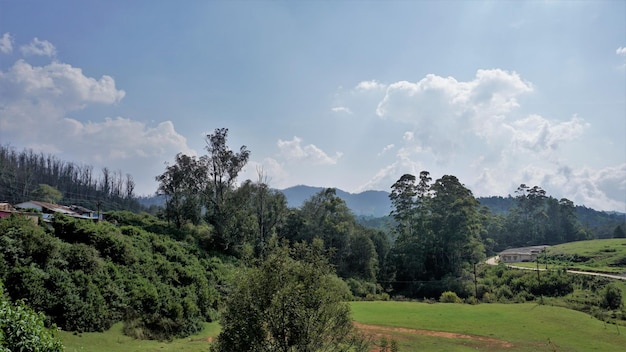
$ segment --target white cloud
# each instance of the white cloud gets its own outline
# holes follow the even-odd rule
[[[331,110],[334,112],[341,113],[352,114],[352,111],[348,108],[341,106],[337,106],[339,107],[333,107]]]
[[[0,71],[0,95],[4,97],[0,105],[0,140],[9,141],[13,145],[32,149],[46,153],[54,153],[63,160],[91,165],[97,170],[103,167],[132,174],[137,184],[138,194],[152,194],[156,189],[154,177],[164,171],[164,162],[172,159],[179,152],[194,154],[187,145],[186,139],[176,131],[172,122],[166,121],[152,126],[124,117],[107,118],[82,121],[70,115],[94,103],[108,105],[118,103],[125,95],[125,91],[116,88],[114,79],[108,75],[97,79],[84,75],[81,69],[63,63],[53,62],[43,66],[33,66],[23,60],[18,60],[7,72]]]
[[[384,154],[390,150],[391,150],[395,148],[395,144],[387,144],[378,155],[380,156]]]
[[[30,44],[21,46],[20,49],[24,56],[35,55],[52,57],[56,56],[56,49],[54,45],[46,40],[39,40],[36,36]]]
[[[626,47],[618,47],[620,48],[616,49],[616,54],[623,57],[624,59],[624,63],[619,67],[622,69],[626,68]]]
[[[566,197],[578,204],[584,204],[598,209],[626,211],[626,166],[608,166],[596,171],[584,165],[578,154],[572,154],[573,150],[579,151],[573,142],[582,140],[591,124],[575,114],[569,118],[551,119],[536,113],[528,112],[526,107],[521,106],[521,97],[535,91],[533,84],[524,80],[519,74],[498,69],[478,70],[473,80],[460,81],[453,77],[443,77],[431,74],[416,82],[401,81],[384,84],[376,82],[376,87],[385,87],[383,95],[372,95],[362,87],[351,91],[358,103],[362,97],[375,101],[374,115],[384,120],[386,125],[399,129],[409,125],[411,129],[403,134],[403,146],[396,151],[396,159],[381,167],[359,189],[387,189],[404,173],[418,174],[423,169],[430,171],[434,178],[453,173],[477,195],[510,195],[520,183],[539,185],[557,198]],[[348,102],[343,105],[352,108]]]
[[[573,140],[581,136],[583,132],[589,125],[579,118],[575,117],[568,121],[558,123],[552,122],[538,115],[533,114],[525,118],[513,122],[512,124],[514,135],[514,143],[522,147],[536,151],[557,149],[560,143]]]
[[[409,174],[418,175],[421,171],[425,170],[423,163],[411,159],[406,157],[400,157],[390,164],[385,166],[377,171],[372,178],[356,189],[356,192],[360,192],[374,189],[387,190],[404,174]]]
[[[288,160],[295,161],[303,161],[318,165],[329,164],[336,164],[338,160],[342,155],[342,153],[338,152],[334,156],[330,156],[315,145],[311,144],[304,146],[300,145],[302,141],[299,137],[295,136],[292,140],[288,141],[278,140],[277,144],[279,148],[281,156]]]
[[[0,52],[5,54],[9,54],[12,53],[13,49],[13,39],[9,32],[5,33],[4,33],[0,39]]]
[[[260,171],[266,182],[270,187],[280,189],[286,188],[292,186],[291,181],[291,175],[278,160],[268,157],[259,162],[253,160],[249,161],[245,168],[238,179],[240,182],[248,179],[256,182],[258,180]]]
[[[360,91],[366,91],[384,89],[385,85],[378,82],[379,81],[372,80],[370,81],[363,81],[358,84],[355,88],[355,90]]]
[[[74,110],[83,108],[87,103],[95,103],[110,104],[120,101],[125,95],[125,91],[116,89],[114,78],[104,75],[98,80],[84,75],[81,69],[64,63],[54,62],[44,66],[33,66],[20,58],[7,72],[0,72],[0,92],[11,101],[17,101],[22,100],[31,101],[35,99],[39,101],[53,101],[54,105],[63,110]]]
[[[546,190],[548,194],[558,198],[568,198],[576,204],[582,204],[598,210],[615,210],[626,212],[626,164],[612,166],[596,170],[587,167],[575,168],[568,166],[562,166],[554,168],[527,166],[522,174],[532,181],[526,184],[539,185]]]

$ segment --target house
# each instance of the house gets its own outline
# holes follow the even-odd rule
[[[38,211],[44,214],[48,214],[61,213],[70,216],[78,216],[79,214],[73,211],[68,207],[60,205],[49,203],[37,201],[30,201],[21,203],[14,205],[18,209],[33,209]]]
[[[5,218],[9,216],[16,211],[9,203],[5,202],[0,202],[0,219]]]
[[[54,214],[59,213],[76,218],[95,220],[99,219],[98,213],[81,206],[72,205],[68,207],[66,206],[32,200],[27,202],[20,203],[14,206],[19,209],[34,209],[42,213],[44,220],[48,220],[54,216]]]
[[[509,249],[502,251],[499,255],[500,261],[505,263],[524,262],[531,262],[536,260],[538,255],[545,250],[549,246],[545,245],[538,245],[540,246],[535,246],[516,248]]]
[[[25,212],[16,210],[13,206],[7,202],[0,202],[0,219],[2,219],[10,216],[13,214],[24,216],[30,219],[36,224],[38,223],[39,218],[39,214],[32,212]]]
[[[94,211],[81,206],[73,205],[69,205],[69,209],[83,217],[92,218],[97,218],[97,212]]]

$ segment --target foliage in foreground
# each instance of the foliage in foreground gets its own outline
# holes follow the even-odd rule
[[[8,300],[4,295],[3,288],[0,282],[0,352],[10,351],[55,352],[63,352],[64,348],[58,336],[56,326],[50,329],[46,328],[44,323],[45,319],[43,315],[32,310],[21,301],[13,303]]]
[[[212,347],[214,351],[367,351],[367,344],[355,333],[350,314],[350,306],[344,302],[349,295],[349,289],[334,273],[323,253],[323,243],[317,239],[311,246],[300,243],[291,248],[286,245],[277,245],[259,265],[243,272],[227,301],[225,309],[221,317],[222,331]]]
[[[108,330],[114,322],[126,322],[126,333],[137,338],[166,339],[189,335],[200,330],[203,322],[211,321],[216,314],[217,298],[215,268],[220,262],[197,258],[183,243],[131,226],[116,227],[106,223],[96,224],[57,215],[54,220],[52,234],[24,218],[13,216],[0,222],[0,282],[4,282],[7,293],[13,300],[23,299],[32,308],[45,314],[48,319],[64,330],[81,332]]]

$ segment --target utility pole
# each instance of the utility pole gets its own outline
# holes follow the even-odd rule
[[[100,222],[101,214],[100,210],[101,208],[101,202],[99,199],[97,202],[97,222]]]
[[[537,270],[538,283],[540,283],[540,278],[539,261],[539,255],[537,255],[536,260],[536,272]]]
[[[473,266],[474,276],[475,294],[475,298],[478,299],[477,279],[476,268],[476,263],[474,263]]]

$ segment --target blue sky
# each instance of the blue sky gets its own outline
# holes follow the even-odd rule
[[[178,152],[203,155],[204,136],[223,126],[229,128],[229,145],[234,149],[244,144],[253,152],[242,178],[256,179],[260,169],[275,188],[283,188],[300,184],[341,188],[352,193],[370,189],[387,190],[403,174],[429,170],[435,179],[449,173],[456,176],[478,196],[513,194],[519,184],[539,185],[556,198],[564,197],[596,209],[626,211],[626,2],[620,1],[316,1],[294,2],[270,1],[0,1],[0,144],[57,154],[60,159],[131,173],[137,183],[137,194],[152,194],[157,188],[154,178]]]

